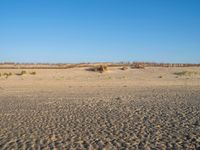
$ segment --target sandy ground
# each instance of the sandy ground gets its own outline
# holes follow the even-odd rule
[[[193,68],[161,68],[131,69],[123,71],[118,68],[113,68],[107,72],[102,74],[94,72],[86,71],[86,68],[59,69],[45,70],[40,69],[36,70],[26,70],[27,74],[21,76],[11,75],[6,79],[0,76],[0,149],[68,149],[132,149],[181,149],[200,149],[200,74],[183,75],[181,76],[173,73],[185,71],[192,72],[200,72],[200,68],[191,67]],[[11,72],[13,74],[22,70],[9,70],[3,69],[0,72]],[[36,75],[29,75],[29,71],[36,71]]]

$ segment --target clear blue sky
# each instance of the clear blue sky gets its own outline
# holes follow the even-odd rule
[[[0,0],[0,62],[6,61],[19,62],[49,62],[53,63],[62,62],[84,62],[107,61],[145,61],[181,63],[200,63],[200,0]]]

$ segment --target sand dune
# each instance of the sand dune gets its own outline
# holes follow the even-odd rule
[[[6,79],[0,76],[0,149],[67,149],[131,149],[200,149],[200,77],[198,74],[177,76],[174,72],[181,72],[185,71],[196,72],[200,71],[198,67],[186,68],[155,68],[151,67],[143,70],[135,69],[130,69],[123,71],[118,68],[112,68],[107,72],[102,74],[95,72],[86,71],[86,68],[75,68],[66,70],[62,69],[40,70],[33,70],[38,73],[34,75],[27,74],[20,76],[11,75]],[[12,72],[13,74],[19,70],[5,69],[0,72]]]

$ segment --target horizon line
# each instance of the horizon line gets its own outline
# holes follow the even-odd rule
[[[104,63],[119,64],[130,64],[137,63],[152,64],[187,64],[196,65],[200,65],[200,63],[182,63],[176,62],[178,63],[168,62],[158,62],[154,61],[156,62],[152,61],[97,61],[83,62],[85,61],[81,62],[21,62],[3,61],[2,62],[0,61],[1,66],[3,64],[25,64],[29,65],[30,64],[34,65],[41,64],[49,64],[53,65],[60,64],[93,64]]]

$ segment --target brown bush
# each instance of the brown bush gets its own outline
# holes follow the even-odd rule
[[[145,69],[145,64],[141,63],[136,63],[138,64],[134,64],[130,67],[133,69]]]
[[[0,76],[5,76],[6,79],[13,74],[10,72],[6,72],[2,74],[0,74]]]
[[[30,72],[30,75],[36,75],[36,73],[37,72],[34,71]]]
[[[99,72],[102,73],[106,71],[108,71],[108,66],[106,65],[99,65],[101,66],[97,66],[87,69],[89,71]]]
[[[190,71],[184,71],[180,72],[175,72],[174,75],[181,76],[189,76],[200,75],[200,72]]]
[[[124,66],[120,69],[123,70],[127,70],[129,68],[126,66]]]
[[[26,71],[23,70],[19,73],[15,73],[15,75],[19,75],[20,76],[26,74]]]

